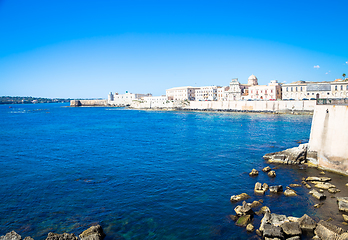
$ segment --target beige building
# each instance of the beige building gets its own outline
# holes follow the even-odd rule
[[[197,89],[196,89],[195,93],[196,95],[195,100],[198,101],[216,101],[217,99],[217,90],[222,87],[212,86],[204,86],[206,87],[201,87]]]
[[[274,100],[281,99],[282,97],[282,91],[281,86],[278,82],[277,80],[273,80],[267,85],[258,85],[250,86],[248,89],[249,94],[247,98],[247,99],[254,100]]]
[[[227,101],[228,97],[228,91],[230,87],[226,86],[228,87],[224,86],[226,87],[219,87],[217,90],[217,101]]]
[[[174,101],[180,100],[185,101],[183,100],[194,101],[195,99],[195,91],[200,88],[195,87],[188,86],[184,87],[177,87],[169,89],[166,90],[166,96],[168,100],[176,100]]]

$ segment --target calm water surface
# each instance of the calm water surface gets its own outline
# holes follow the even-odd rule
[[[253,189],[256,181],[285,185],[300,181],[307,171],[281,166],[277,169],[277,176],[274,180],[262,173],[256,178],[249,177],[248,173],[253,168],[260,170],[268,164],[261,158],[265,153],[278,151],[298,145],[298,141],[308,142],[312,116],[224,113],[190,112],[171,111],[166,112],[128,110],[116,108],[70,108],[63,104],[38,104],[34,105],[0,105],[0,192],[2,200],[0,204],[0,235],[13,230],[24,236],[31,236],[35,239],[45,239],[48,232],[70,232],[79,234],[93,223],[100,223],[107,235],[106,239],[248,239],[254,237],[228,218],[236,205],[229,202],[230,195],[246,192],[253,197],[249,201],[261,199],[274,212],[301,217],[305,212],[315,216],[314,210],[307,209],[311,203],[301,196],[301,188],[295,200],[282,196],[266,197],[254,196]]]

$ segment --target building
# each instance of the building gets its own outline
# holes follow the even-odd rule
[[[172,100],[177,101],[179,100],[184,101],[184,100],[193,101],[195,100],[195,91],[199,88],[195,87],[188,86],[184,87],[177,87],[169,89],[166,90],[166,96],[168,100]]]
[[[221,87],[213,86],[204,86],[206,87],[201,87],[197,89],[196,89],[195,93],[196,95],[195,100],[198,101],[216,101],[217,99],[217,94],[218,88],[222,88]]]
[[[281,86],[278,82],[277,80],[273,80],[267,85],[253,85],[248,88],[249,96],[248,94],[247,99],[254,100],[274,100],[281,99],[282,97],[282,91]]]
[[[228,97],[228,91],[230,87],[228,86],[226,87],[219,87],[217,90],[217,101],[227,101]]]
[[[310,82],[300,81],[288,84],[283,84],[282,89],[283,94],[282,95],[282,100],[313,100],[321,98],[330,98],[334,99],[343,98],[348,98],[348,81],[339,79],[332,82]]]
[[[119,93],[112,94],[112,92],[109,93],[108,98],[108,104],[113,105],[129,105],[135,100],[140,100],[144,97],[148,97],[153,95],[149,93],[147,94],[133,94],[126,91],[126,93],[124,94],[117,94]]]
[[[149,105],[150,109],[152,107],[161,107],[165,106],[168,100],[167,99],[166,95],[161,95],[163,96],[149,96],[143,97],[143,99],[142,100]]]

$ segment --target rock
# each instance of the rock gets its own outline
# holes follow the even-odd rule
[[[325,203],[318,203],[320,204],[316,204],[315,203],[314,208],[319,208]]]
[[[306,162],[306,156],[308,144],[302,144],[297,147],[296,147],[279,152],[271,153],[264,155],[263,158],[269,162],[275,163],[290,164],[301,164],[305,162]]]
[[[333,193],[334,194],[340,192],[340,190],[336,188],[329,188],[328,191],[329,193]]]
[[[299,222],[299,220],[300,218],[289,216],[287,217],[290,222]]]
[[[300,229],[300,224],[297,222],[283,222],[285,223],[281,224],[281,227],[284,233],[288,236],[297,236],[302,234],[301,227]]]
[[[277,185],[275,186],[271,186],[269,187],[269,191],[272,193],[276,193],[283,192],[283,188],[282,185]]]
[[[288,197],[293,196],[297,196],[296,192],[294,190],[290,189],[286,189],[284,192],[284,195]]]
[[[268,172],[268,176],[274,178],[272,177],[276,177],[276,174],[274,170],[272,170]]]
[[[262,235],[261,231],[258,229],[257,228],[256,233],[257,235],[261,237]]]
[[[277,238],[282,239],[284,238],[281,227],[268,224],[267,223],[264,227],[263,233],[263,237],[273,238]]]
[[[326,172],[322,171],[318,174],[323,175],[325,175],[325,173]]]
[[[314,187],[327,190],[327,189],[331,188],[335,188],[336,186],[332,184],[328,183],[316,183]]]
[[[25,240],[34,240],[32,237],[28,236],[23,239]]]
[[[286,238],[286,240],[300,240],[301,239],[300,236],[292,236],[294,237]]]
[[[253,232],[255,228],[250,222],[246,227],[246,230],[249,232]]]
[[[262,189],[266,191],[270,188],[269,187],[267,183],[265,183],[262,185]]]
[[[267,172],[271,171],[271,168],[268,166],[262,169],[263,172]]]
[[[326,182],[331,181],[331,178],[327,177],[323,177],[319,178],[322,179],[319,181],[323,182]]]
[[[79,236],[81,240],[101,240],[105,237],[105,233],[103,231],[102,227],[99,225],[95,225],[97,226],[93,226],[82,232]]]
[[[303,185],[299,184],[291,184],[288,186],[293,187],[301,187]]]
[[[314,189],[310,191],[309,194],[310,194],[314,197],[319,200],[323,200],[327,198],[326,197],[324,194],[320,193]]]
[[[251,208],[255,208],[262,205],[262,203],[258,201],[253,201],[250,206]]]
[[[260,173],[255,169],[251,169],[253,170],[249,173],[249,176],[256,176]]]
[[[22,237],[14,231],[12,231],[10,232],[5,235],[0,237],[0,240],[22,240]]]
[[[245,193],[242,193],[238,195],[232,195],[230,199],[231,202],[236,202],[248,199],[249,198],[251,197],[249,195]]]
[[[301,226],[302,231],[313,232],[314,229],[316,228],[317,224],[313,219],[306,214],[304,214],[299,220],[300,228]]]
[[[239,218],[236,223],[237,226],[246,227],[251,220],[251,215],[244,215],[240,217]]]
[[[311,239],[316,240],[320,240],[320,238],[316,235]]]
[[[268,211],[266,211],[263,218],[262,217],[261,222],[259,230],[262,232],[264,231],[265,224],[266,225],[271,225],[271,213]]]
[[[344,184],[348,187],[348,183]]]
[[[78,240],[78,238],[73,233],[71,234],[66,233],[60,234],[50,232],[49,234],[48,232],[48,238],[47,236],[46,240]]]
[[[337,197],[338,205],[340,211],[343,211],[348,212],[348,197]]]
[[[244,215],[253,215],[254,213],[252,209],[251,210],[251,205],[250,203],[246,203],[244,200],[242,206],[239,205],[234,209],[237,215],[241,216]]]
[[[270,212],[270,209],[266,206],[265,206],[261,207],[261,208],[257,213],[257,215],[265,214],[266,212]]]
[[[348,232],[346,232],[342,233],[339,237],[338,240],[348,240]]]
[[[267,189],[264,189],[260,182],[257,182],[255,185],[254,192],[258,194],[264,194],[266,190]]]
[[[236,215],[231,215],[233,214],[229,215],[229,218],[234,221],[237,221],[238,220],[238,216]]]
[[[343,230],[343,229],[333,225],[325,221],[321,220],[320,220],[314,232],[320,239],[331,240],[335,240],[342,234]]]
[[[287,219],[286,215],[282,215],[273,213],[271,215],[270,222],[272,225],[277,226],[282,226],[280,225],[286,222],[289,222],[288,217]]]
[[[348,215],[342,214],[342,216],[345,222],[348,222]]]
[[[321,181],[321,178],[319,177],[308,177],[307,176],[306,181]]]
[[[324,190],[323,189],[319,189],[320,194],[321,193],[324,193]]]

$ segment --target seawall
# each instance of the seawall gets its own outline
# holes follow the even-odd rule
[[[89,106],[107,106],[107,100],[71,100],[70,102],[70,106],[72,107]]]
[[[314,108],[316,104],[316,100],[308,100],[304,101],[196,101],[190,102],[190,105],[183,108],[189,110],[210,110],[215,111],[213,110],[230,111],[248,111],[250,112],[254,111],[259,112],[286,113],[302,112],[306,112],[310,113],[314,111]]]
[[[309,143],[310,151],[317,151],[317,159],[319,167],[330,169],[337,171],[344,174],[348,174],[348,135],[347,131],[348,127],[348,105],[317,105],[314,110]]]

